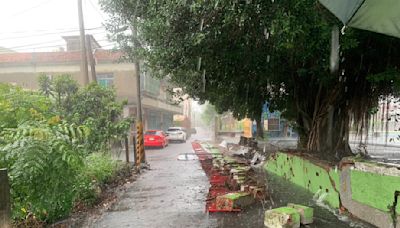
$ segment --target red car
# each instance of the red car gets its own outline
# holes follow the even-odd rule
[[[163,148],[167,146],[169,141],[168,138],[162,130],[149,130],[145,132],[144,137],[144,146],[147,147],[161,147]]]

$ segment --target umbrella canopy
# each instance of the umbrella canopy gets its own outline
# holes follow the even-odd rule
[[[337,17],[347,26],[384,34],[400,38],[400,0],[318,0],[323,5]]]

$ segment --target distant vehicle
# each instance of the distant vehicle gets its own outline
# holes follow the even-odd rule
[[[187,138],[187,133],[185,128],[181,127],[171,127],[165,132],[168,134],[169,138],[169,140],[174,141],[186,142]]]
[[[147,147],[159,147],[164,148],[167,146],[168,146],[169,141],[169,137],[161,130],[147,130],[144,135],[144,146]]]

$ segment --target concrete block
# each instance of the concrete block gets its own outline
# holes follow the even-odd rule
[[[295,209],[299,212],[300,216],[300,223],[304,225],[313,223],[313,208],[301,205],[288,203],[288,207],[291,207]]]
[[[269,228],[299,228],[300,226],[300,215],[297,210],[291,207],[283,207],[279,208],[276,208],[265,212],[264,225]]]
[[[254,199],[249,193],[243,192],[236,192],[232,193],[229,193],[224,195],[218,196],[217,195],[216,202],[216,206],[218,210],[231,210],[235,208],[242,208],[250,205],[254,203]]]

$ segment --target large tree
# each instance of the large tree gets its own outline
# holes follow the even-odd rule
[[[341,37],[340,69],[335,73],[329,72],[329,58],[331,27],[339,23],[314,0],[285,0],[275,1],[253,0],[242,1],[220,0],[197,1],[149,0],[145,1],[133,0],[102,0],[103,9],[112,15],[107,27],[128,53],[144,59],[153,68],[169,76],[172,81],[182,86],[187,93],[201,101],[210,101],[218,111],[231,110],[238,119],[247,116],[260,122],[262,105],[267,100],[272,108],[282,111],[285,117],[295,122],[300,135],[300,147],[336,158],[340,158],[351,153],[348,143],[350,123],[355,123],[360,130],[366,125],[370,111],[377,103],[379,97],[394,94],[398,79],[399,51],[400,41],[393,38],[361,31],[346,30],[346,34]],[[134,26],[138,31],[138,38],[142,45],[141,49],[129,49],[133,36],[123,30]]]

